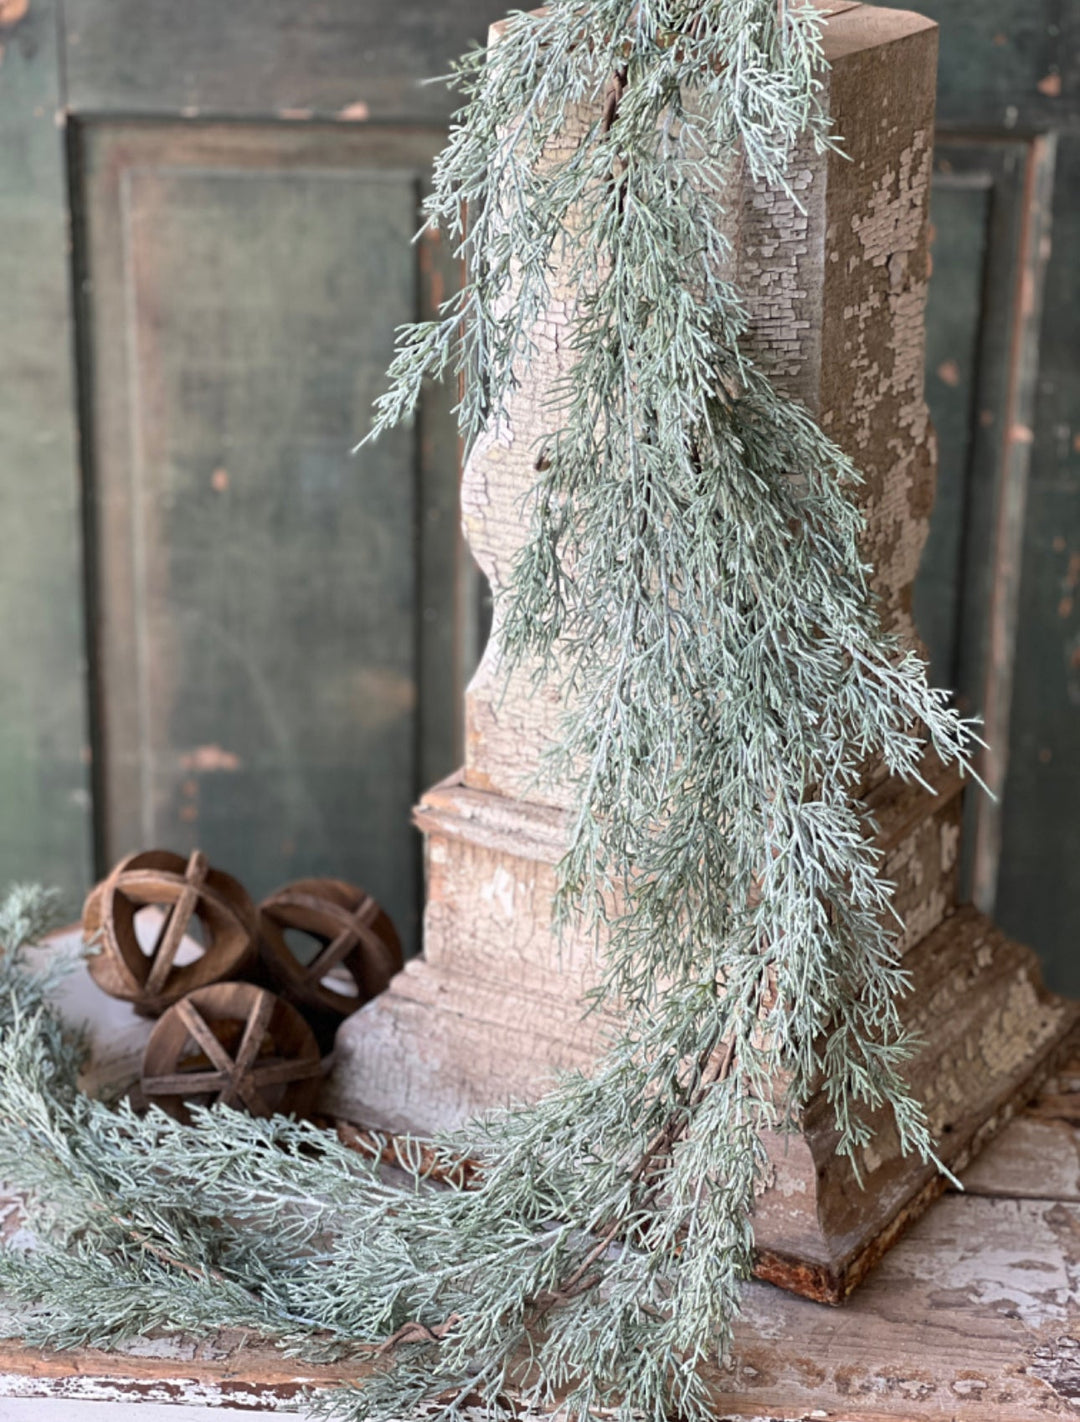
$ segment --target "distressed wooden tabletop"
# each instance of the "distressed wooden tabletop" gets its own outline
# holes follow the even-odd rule
[[[935,1422],[1042,1422],[1049,1418],[1080,1417],[1080,1059],[1053,1081],[1026,1114],[1012,1123],[965,1175],[966,1194],[948,1193],[917,1223],[845,1306],[835,1309],[798,1299],[760,1283],[749,1286],[736,1365],[716,1375],[717,1417],[865,1422],[915,1418]],[[349,1374],[344,1368],[306,1368],[236,1334],[200,1340],[146,1340],[119,1355],[83,1350],[58,1355],[29,1349],[17,1341],[0,1342],[0,1419],[32,1422],[119,1419],[134,1402],[133,1422],[158,1415],[155,1407],[168,1403],[171,1419],[206,1417],[206,1409],[238,1409],[247,1417],[297,1409],[304,1385],[329,1385]]]

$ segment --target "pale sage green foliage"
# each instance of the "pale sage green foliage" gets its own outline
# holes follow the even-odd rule
[[[555,262],[575,293],[572,372],[551,398],[525,548],[498,614],[509,659],[530,658],[564,683],[569,709],[551,773],[571,778],[578,792],[559,910],[595,922],[605,949],[601,999],[621,1029],[593,1076],[572,1075],[534,1106],[470,1128],[445,1148],[482,1156],[486,1172],[476,1192],[430,1187],[416,1173],[404,1191],[312,1128],[213,1111],[189,1130],[50,1091],[39,1018],[16,1021],[0,1045],[0,1169],[55,1202],[53,1242],[32,1256],[8,1256],[6,1280],[31,1306],[26,1324],[45,1340],[107,1343],[146,1327],[250,1326],[296,1347],[342,1350],[418,1321],[363,1385],[321,1398],[322,1411],[345,1419],[552,1405],[574,1416],[711,1416],[699,1364],[726,1351],[752,1256],[752,1202],[765,1174],[760,1129],[789,1123],[819,1086],[835,1107],[839,1149],[860,1158],[867,1110],[890,1106],[904,1148],[930,1156],[933,1142],[899,1072],[907,1049],[895,1003],[907,983],[886,925],[890,898],[857,789],[868,761],[916,777],[926,745],[963,764],[974,733],[927,684],[923,663],[881,634],[860,551],[855,470],[803,409],[779,393],[740,348],[746,313],[725,279],[724,202],[737,166],[781,188],[794,144],[831,142],[821,103],[820,20],[811,6],[774,0],[554,0],[543,14],[513,16],[492,56],[467,61],[456,76],[466,100],[438,166],[428,214],[464,258],[468,280],[435,321],[403,330],[377,429],[409,415],[428,377],[464,372],[460,422],[468,443],[500,421],[528,369]],[[582,103],[596,119],[573,151],[551,149]],[[621,93],[613,123],[602,117],[613,76]]]

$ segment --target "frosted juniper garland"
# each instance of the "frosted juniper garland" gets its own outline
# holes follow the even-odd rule
[[[859,1156],[865,1108],[891,1105],[904,1147],[929,1156],[934,1143],[899,1073],[906,1051],[895,1004],[905,978],[884,925],[889,896],[856,791],[868,759],[911,778],[927,744],[964,764],[974,733],[927,684],[924,664],[881,635],[859,551],[858,474],[803,409],[778,393],[739,349],[746,320],[737,294],[724,280],[723,199],[735,162],[778,187],[794,142],[831,143],[821,103],[819,16],[794,0],[555,0],[544,13],[513,16],[492,55],[466,60],[455,78],[466,99],[438,168],[427,215],[461,251],[469,279],[436,321],[403,330],[375,432],[409,415],[429,376],[464,374],[460,424],[469,443],[502,417],[515,383],[528,376],[531,328],[544,311],[554,257],[576,292],[572,370],[551,408],[531,507],[532,531],[501,612],[510,657],[536,658],[573,690],[553,773],[574,778],[578,796],[560,911],[606,919],[603,995],[618,1002],[623,1031],[590,1079],[572,1075],[536,1105],[472,1128],[446,1147],[483,1158],[479,1188],[397,1187],[314,1128],[213,1111],[190,1129],[87,1102],[38,1017],[17,1016],[2,1036],[0,1173],[37,1191],[48,1243],[3,1265],[35,1338],[105,1344],[150,1327],[248,1326],[297,1348],[368,1356],[367,1380],[317,1401],[335,1417],[405,1418],[421,1411],[558,1407],[568,1414],[704,1418],[710,1411],[698,1364],[725,1351],[752,1255],[752,1206],[764,1166],[759,1130],[790,1121],[819,1086],[835,1106],[842,1150]],[[572,105],[596,116],[573,152],[556,144]]]

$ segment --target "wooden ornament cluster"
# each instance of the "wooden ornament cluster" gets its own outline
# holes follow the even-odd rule
[[[336,879],[304,879],[279,888],[256,907],[239,881],[211,866],[200,849],[187,857],[156,849],[125,857],[88,896],[83,913],[83,936],[94,951],[87,960],[92,979],[107,994],[131,1002],[139,1013],[158,1018],[144,1053],[141,1087],[145,1099],[186,1123],[191,1105],[228,1104],[261,1116],[283,1113],[305,1116],[313,1111],[323,1069],[320,1040],[328,1045],[339,1022],[382,991],[403,962],[400,940],[388,915],[366,891]],[[160,911],[161,920],[148,951],[141,945],[136,918],[144,908]],[[202,951],[193,961],[177,962],[181,944],[197,925]],[[291,944],[298,934],[315,942],[310,954],[298,955]]]

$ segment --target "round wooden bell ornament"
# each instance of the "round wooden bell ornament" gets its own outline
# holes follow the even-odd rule
[[[403,964],[401,945],[392,921],[375,899],[360,888],[335,879],[304,879],[282,887],[263,901],[258,912],[261,964],[276,986],[292,1003],[328,1017],[344,1018],[381,992]],[[295,952],[286,936],[291,931],[314,941],[311,955]]]
[[[271,992],[248,983],[234,982],[209,985],[188,995],[170,1007],[154,1027],[144,1052],[141,1087],[148,1104],[155,1104],[183,1123],[190,1122],[190,1105],[226,1104],[263,1118],[277,1113],[306,1117],[314,1110],[322,1068],[321,1056],[314,1035],[295,1008]]]
[[[236,974],[257,952],[257,910],[243,886],[229,875],[210,867],[204,854],[197,849],[188,857],[158,849],[128,856],[87,896],[82,923],[85,941],[99,950],[87,959],[89,972],[98,986],[109,995],[132,1002],[141,1013],[156,1016],[187,993]],[[141,945],[136,919],[141,909],[159,908],[162,919],[148,951]],[[190,962],[176,961],[185,933],[192,939],[193,919],[198,923],[202,952]]]

